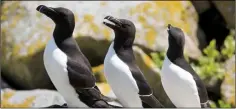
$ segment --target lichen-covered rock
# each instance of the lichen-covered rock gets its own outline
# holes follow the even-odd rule
[[[197,26],[197,15],[193,7],[189,1],[174,1],[170,2],[158,1],[56,1],[5,1],[1,9],[1,26],[2,46],[1,65],[3,73],[8,79],[17,84],[24,89],[45,88],[50,89],[54,89],[54,88],[44,68],[42,56],[45,45],[52,35],[54,24],[52,20],[44,15],[36,11],[36,7],[42,4],[53,7],[64,7],[73,11],[75,15],[76,28],[73,35],[76,39],[83,52],[88,58],[92,66],[102,64],[109,45],[114,36],[112,30],[102,24],[103,18],[107,15],[111,15],[120,18],[125,18],[129,19],[135,23],[137,30],[135,42],[137,44],[152,51],[162,51],[168,48],[166,26],[170,23],[183,29],[186,34],[186,52],[191,57],[196,59],[201,54],[197,46],[196,32]]]
[[[2,90],[1,91],[1,107],[4,108],[21,108],[38,107],[46,107],[57,104],[62,106],[62,105],[66,104],[65,100],[64,99],[58,92],[49,90],[38,90],[40,89],[34,90],[29,90],[19,91],[8,89],[4,89]]]
[[[1,89],[1,101],[0,103],[2,108],[21,108],[40,107],[48,107],[53,105],[57,105],[61,106],[66,104],[66,102],[63,97],[57,91],[49,90],[42,90],[38,89],[32,90],[15,90],[8,88],[3,88],[5,89]],[[109,102],[109,104],[115,105],[118,106],[122,106],[116,99],[115,95],[114,94],[109,85],[110,84],[104,83],[98,83],[97,85],[100,90],[102,94],[111,98],[115,100]]]
[[[235,106],[236,106],[235,103],[235,71],[236,73],[235,66],[236,68],[235,63],[235,54],[232,58],[227,61],[226,62],[225,67],[226,69],[225,78],[221,86],[221,91],[224,101],[226,101],[226,102]]]

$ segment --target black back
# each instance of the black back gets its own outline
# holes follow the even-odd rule
[[[167,56],[170,60],[173,63],[183,69],[189,72],[193,77],[196,83],[198,89],[198,93],[200,98],[201,103],[205,103],[208,102],[208,97],[207,91],[204,84],[200,78],[190,65],[187,62],[184,57],[184,47],[185,41],[184,37],[185,37],[181,29],[177,28],[178,27],[174,27],[170,25],[169,26],[169,31],[168,29],[169,37],[169,47],[167,51]],[[202,107],[208,107],[209,105],[209,103],[202,105]]]
[[[135,26],[131,21],[124,19],[117,19],[123,24],[121,24],[122,26],[115,28],[113,28],[113,29],[115,33],[114,45],[114,49],[117,55],[123,62],[127,64],[132,74],[132,75],[136,82],[139,89],[139,94],[143,104],[143,107],[149,108],[152,107],[163,107],[161,103],[152,95],[152,90],[146,80],[143,74],[137,65],[136,66],[135,58],[132,47],[135,37],[135,33],[136,31]],[[110,16],[111,20],[115,17]],[[151,95],[149,96],[143,96],[141,95]]]
[[[52,19],[56,25],[55,30],[54,28],[53,36],[56,44],[58,48],[64,52],[67,56],[68,61],[67,62],[67,67],[68,75],[70,83],[75,89],[76,91],[79,95],[79,99],[84,102],[84,103],[90,107],[114,107],[110,105],[106,102],[106,101],[110,100],[102,94],[95,84],[96,80],[92,73],[91,65],[90,64],[88,60],[81,51],[77,43],[73,37],[72,36],[74,29],[75,25],[74,16],[73,12],[65,8],[55,8],[47,7],[43,5],[41,5],[37,7],[37,10],[46,15]],[[92,102],[93,104],[90,103]]]

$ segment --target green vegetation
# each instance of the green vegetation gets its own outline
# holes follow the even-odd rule
[[[230,34],[227,37],[221,50],[219,52],[216,48],[216,41],[214,40],[212,40],[208,46],[203,50],[203,55],[195,62],[189,61],[189,62],[195,71],[198,73],[202,80],[204,80],[206,83],[210,81],[213,77],[217,77],[218,79],[222,79],[224,76],[225,70],[224,65],[226,60],[227,60],[233,56],[235,52],[235,41],[234,37],[235,33],[233,29]],[[157,67],[161,68],[162,67],[163,59],[164,61],[165,52],[160,52],[162,53],[151,53],[151,56],[157,66]],[[230,104],[225,103],[225,101],[221,100],[219,100],[218,103],[220,106],[221,107],[231,107]],[[212,107],[216,107],[216,105],[212,103]],[[188,56],[185,56],[187,60],[188,60]]]
[[[234,55],[235,49],[235,42],[234,37],[233,39],[235,32],[234,34],[233,30],[229,36],[228,35],[224,43],[224,45],[221,51],[217,51],[216,49],[216,45],[215,40],[212,40],[208,46],[203,51],[204,55],[200,57],[197,64],[191,64],[195,70],[195,71],[199,73],[200,77],[204,80],[210,79],[212,76],[216,77],[220,78],[220,79],[224,77],[225,70],[224,66],[225,60],[229,59],[230,58]]]
[[[219,100],[218,103],[220,108],[232,108],[230,104],[227,103],[222,100]],[[212,103],[211,106],[211,108],[217,108],[216,103]]]
[[[157,68],[161,68],[163,63],[163,61],[165,57],[165,52],[160,52],[162,53],[151,53],[151,56],[154,61],[154,63],[159,67]]]

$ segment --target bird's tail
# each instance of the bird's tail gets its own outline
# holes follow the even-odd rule
[[[148,95],[140,95],[140,97],[142,101],[143,107],[146,108],[164,108],[164,106],[158,101],[160,100],[156,100],[158,99],[152,94]]]
[[[208,102],[202,103],[201,104],[201,108],[211,108],[210,105],[209,100],[206,101]]]

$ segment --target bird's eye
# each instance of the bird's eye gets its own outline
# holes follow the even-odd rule
[[[126,24],[122,24],[122,27],[125,28],[131,25]]]

